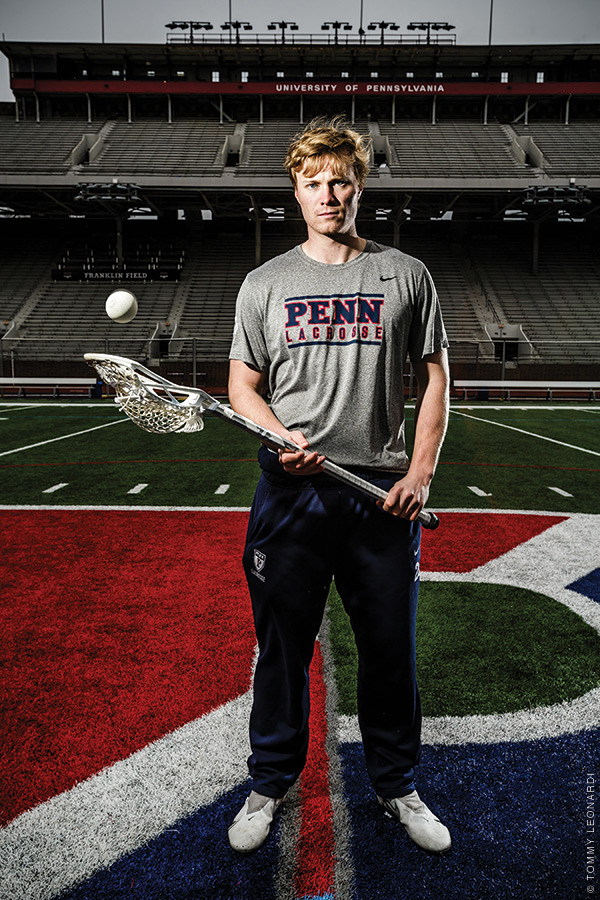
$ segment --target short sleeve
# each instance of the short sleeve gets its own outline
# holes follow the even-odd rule
[[[412,362],[418,362],[427,356],[448,347],[449,345],[443,321],[438,295],[432,278],[427,268],[423,266],[423,272],[416,295],[411,326],[409,336],[409,355]]]
[[[239,291],[236,304],[235,321],[232,341],[229,358],[243,361],[258,371],[267,371],[270,361],[265,338],[264,319],[264,300],[261,296],[261,291],[252,286],[250,278],[246,277]]]

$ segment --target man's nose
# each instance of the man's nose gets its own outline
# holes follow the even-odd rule
[[[324,204],[337,203],[337,199],[334,191],[332,185],[324,185],[321,194],[321,202]]]

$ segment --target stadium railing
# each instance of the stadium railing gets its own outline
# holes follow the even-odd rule
[[[132,358],[159,370],[171,380],[206,388],[221,395],[226,392],[230,335],[226,336],[197,338],[173,337],[164,341],[142,337],[76,340],[28,339],[0,341],[0,394],[13,393],[21,386],[30,395],[34,393],[34,381],[41,388],[40,393],[48,393],[48,384],[56,382],[60,390],[60,379],[75,379],[78,387],[88,391],[91,374],[83,359],[85,352],[101,351]],[[469,385],[474,396],[483,399],[485,391],[515,390],[520,382],[524,391],[535,397],[546,396],[556,399],[568,393],[580,397],[591,391],[591,399],[598,399],[597,393],[600,389],[600,341],[537,341],[532,344],[534,352],[525,359],[502,359],[491,341],[450,340],[449,351],[453,396],[462,399],[466,381],[478,383]],[[407,368],[407,393],[412,397],[416,386],[411,370]],[[64,380],[62,393],[68,392],[69,382]]]

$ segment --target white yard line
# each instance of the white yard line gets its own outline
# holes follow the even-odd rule
[[[86,403],[77,403],[75,406],[72,401],[62,402],[51,401],[43,402],[30,402],[19,405],[13,402],[7,401],[0,401],[0,407],[10,408],[16,410],[25,410],[35,408],[67,408],[78,409],[99,408],[97,403],[92,402]]]
[[[216,496],[217,495],[222,495],[226,493],[229,489],[230,485],[228,484],[222,484],[218,486],[218,487],[215,491]]]
[[[549,486],[548,488],[549,490],[554,492],[561,496],[566,497],[573,497],[574,495],[562,489],[557,487]]]
[[[483,490],[480,488],[476,486],[468,486],[468,489],[473,492],[476,496],[483,497],[488,496],[492,496],[492,494],[491,493],[487,493]]]
[[[148,483],[138,483],[127,492],[129,494],[137,494],[141,493],[144,489],[148,487]]]
[[[543,440],[568,448],[600,457],[600,452],[574,445],[555,439],[529,431],[492,420],[476,417],[452,408],[452,412],[463,417],[484,423],[493,425],[500,427]]]
[[[11,505],[0,505],[0,511],[111,511],[136,513],[143,512],[182,512],[191,513],[214,512],[222,513],[233,512],[250,513],[250,507],[196,506],[108,505],[55,505],[13,504]],[[458,511],[471,513],[476,511],[469,508],[462,509]],[[504,510],[483,510],[487,512],[504,512]],[[554,511],[547,515],[557,515]]]
[[[3,407],[5,411],[23,411],[32,407],[28,406],[16,406],[9,403],[0,403],[0,407]]]
[[[67,484],[69,483],[58,483],[42,491],[42,493],[48,494],[53,493],[69,485]]]
[[[0,456],[4,456],[47,445],[54,442],[63,440],[89,433],[117,424],[128,421],[128,419],[120,419],[118,420],[73,433],[68,434],[38,442],[33,444],[27,445],[9,450],[0,452]]]

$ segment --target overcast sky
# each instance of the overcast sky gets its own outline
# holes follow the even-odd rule
[[[362,0],[363,25],[384,20],[398,24],[403,33],[410,21],[433,21],[453,24],[458,44],[488,44],[490,13],[493,9],[492,43],[600,43],[600,0],[419,0],[410,4],[392,0]],[[105,42],[164,43],[166,35],[165,24],[173,19],[211,21],[217,31],[228,19],[249,21],[257,32],[266,32],[271,21],[296,22],[301,33],[318,33],[323,22],[342,21],[352,24],[356,33],[360,22],[361,0],[328,0],[327,6],[315,0],[213,0],[209,3],[189,0],[104,0]],[[102,34],[102,0],[0,0],[0,34],[7,41],[37,41],[100,42]],[[5,57],[0,54],[0,100],[13,99],[8,84],[8,65]]]

